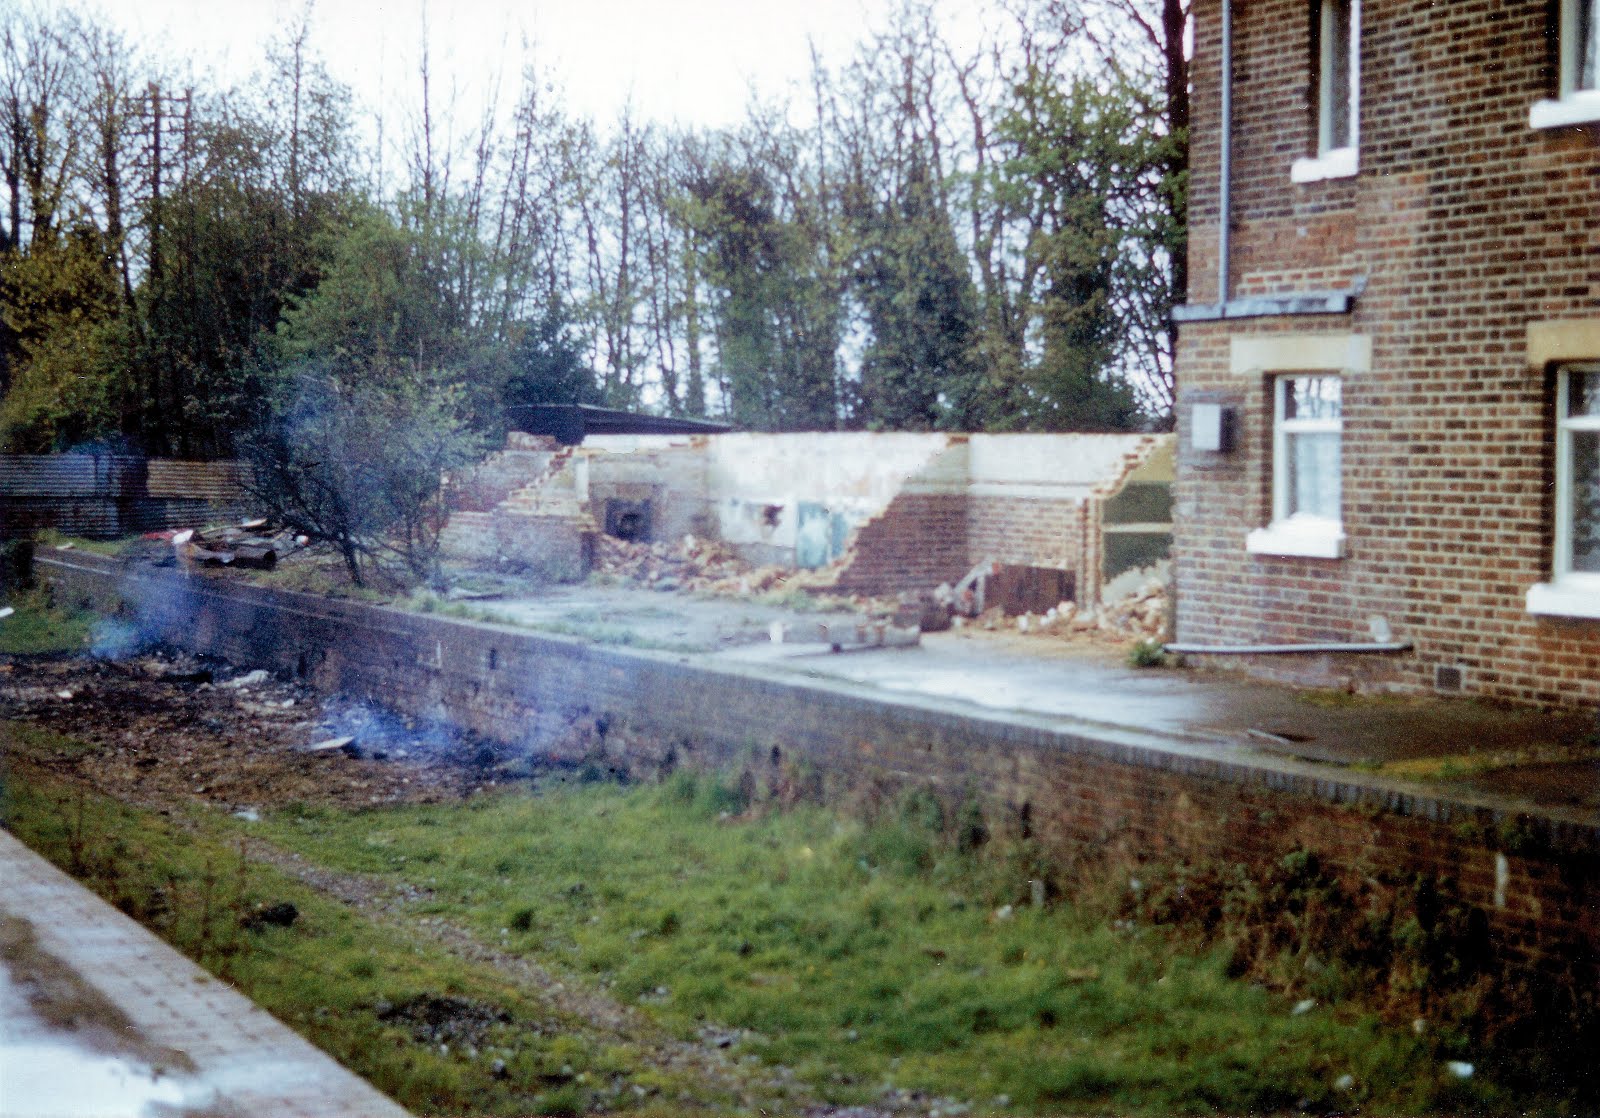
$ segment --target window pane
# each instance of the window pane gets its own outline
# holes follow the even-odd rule
[[[1574,371],[1569,373],[1568,398],[1568,417],[1600,416],[1600,373]]]
[[[1596,18],[1600,0],[1572,0],[1577,6],[1577,44],[1576,88],[1586,90],[1595,89],[1600,82],[1600,19]]]
[[[1571,516],[1571,545],[1570,570],[1582,573],[1600,573],[1600,432],[1574,431],[1569,434],[1570,443],[1572,487],[1570,512]]]
[[[1289,515],[1310,515],[1336,521],[1340,519],[1340,434],[1335,432],[1288,433],[1287,442],[1289,475],[1288,482]]]
[[[1321,57],[1322,77],[1321,90],[1325,150],[1351,146],[1351,6],[1352,0],[1323,0],[1321,31],[1323,38]]]
[[[1341,415],[1341,380],[1335,376],[1319,377],[1293,377],[1287,379],[1284,403],[1284,419],[1339,419]]]

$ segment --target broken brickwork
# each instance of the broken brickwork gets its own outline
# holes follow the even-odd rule
[[[883,594],[923,590],[958,581],[979,562],[1066,573],[1065,583],[1095,599],[1100,584],[1125,568],[1107,560],[1127,554],[1148,561],[1165,556],[1173,439],[1160,435],[997,435],[840,433],[829,434],[601,437],[562,451],[530,445],[531,436],[513,436],[511,445],[463,480],[443,544],[456,558],[548,567],[554,551],[576,549],[584,533],[602,532],[635,542],[677,544],[687,536],[718,541],[752,563],[823,569],[814,585],[849,593]],[[1142,488],[1158,492],[1145,521],[1116,523],[1114,503]],[[1145,550],[1107,547],[1105,532],[1147,536]]]

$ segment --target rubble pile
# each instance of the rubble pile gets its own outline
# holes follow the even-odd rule
[[[1095,639],[1119,643],[1141,640],[1160,641],[1166,639],[1169,608],[1168,583],[1158,575],[1153,575],[1120,597],[1103,603],[1097,608],[1064,601],[1041,614],[1024,614],[1009,620],[997,606],[970,620],[961,617],[958,608],[956,624],[968,624],[986,630],[1014,627],[1021,634],[1053,635],[1070,639]]]
[[[290,529],[271,529],[265,519],[256,519],[234,526],[196,528],[146,533],[145,540],[170,542],[177,560],[188,565],[212,567],[242,567],[270,570],[283,558],[309,544],[308,537],[296,534]]]
[[[602,534],[597,545],[595,564],[598,572],[664,591],[694,591],[728,595],[749,595],[822,584],[815,574],[775,565],[753,566],[724,544],[687,534],[678,544],[630,542]]]
[[[1169,601],[1166,584],[1152,579],[1128,596],[1102,606],[1097,624],[1100,629],[1132,639],[1163,639],[1166,635],[1169,612]]]

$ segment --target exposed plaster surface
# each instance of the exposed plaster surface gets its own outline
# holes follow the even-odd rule
[[[689,534],[720,539],[754,562],[815,568],[846,560],[840,585],[875,593],[923,589],[958,578],[978,559],[1063,569],[1091,591],[1100,578],[1096,501],[1113,496],[1137,473],[1142,483],[1171,484],[1173,439],[1170,435],[1037,434],[989,435],[835,432],[787,434],[736,433],[712,436],[604,436],[592,438],[568,457],[555,456],[489,514],[457,513],[447,537],[455,553],[479,559],[503,553],[553,526],[557,542],[571,551],[585,530],[603,529],[619,502],[648,513],[648,539],[671,542]],[[525,533],[510,531],[499,518],[540,517]],[[510,450],[496,457],[501,467],[513,459]],[[541,551],[539,565],[559,565]]]
[[[1154,448],[1172,439],[1168,436],[1092,434],[1060,435],[1008,434],[972,436],[970,447],[969,493],[973,496],[1007,496],[1076,500],[1116,491],[1127,477],[1131,465],[1147,456]]]

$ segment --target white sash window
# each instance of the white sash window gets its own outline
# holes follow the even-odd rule
[[[1316,69],[1317,127],[1317,152],[1315,157],[1296,160],[1291,169],[1291,179],[1298,184],[1356,175],[1359,167],[1360,74],[1360,0],[1314,0],[1317,41],[1313,63]]]
[[[1530,588],[1527,600],[1528,612],[1569,616],[1600,617],[1600,365],[1575,365],[1558,371],[1557,389],[1555,528],[1551,581]]]
[[[1558,99],[1536,101],[1530,112],[1530,127],[1549,128],[1600,121],[1600,0],[1560,0],[1559,25],[1555,30],[1559,40]]]
[[[1329,558],[1342,558],[1345,538],[1342,523],[1342,384],[1340,376],[1330,375],[1280,375],[1274,379],[1273,480],[1272,521],[1267,528],[1249,533],[1247,549],[1253,553]]]

